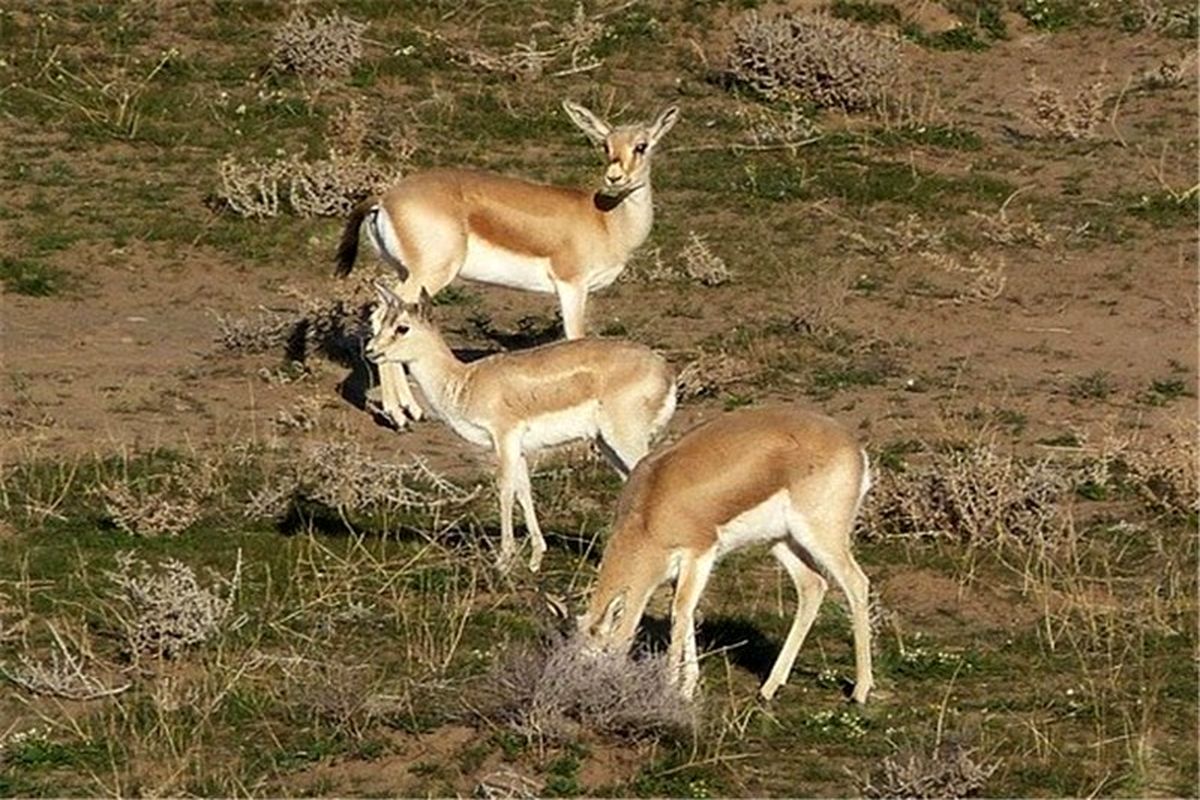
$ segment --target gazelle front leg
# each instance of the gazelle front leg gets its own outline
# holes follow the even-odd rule
[[[586,284],[577,284],[565,281],[555,282],[555,290],[560,302],[565,336],[568,340],[583,338],[586,332],[586,322],[585,315],[588,290]]]
[[[669,679],[674,683],[678,681],[681,695],[688,700],[693,696],[699,680],[699,672],[695,625],[695,610],[716,560],[715,550],[698,556],[683,556],[673,598],[671,640],[668,652]]]
[[[380,381],[380,397],[383,414],[399,429],[405,428],[410,416],[414,421],[422,419],[423,411],[416,401],[411,391],[403,364],[395,363],[383,363],[378,365]]]

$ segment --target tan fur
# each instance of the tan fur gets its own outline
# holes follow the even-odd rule
[[[854,698],[864,702],[871,686],[869,635],[866,615],[868,584],[850,553],[850,534],[868,480],[864,453],[847,430],[825,416],[788,406],[736,411],[691,429],[676,443],[645,458],[632,473],[618,503],[617,518],[586,613],[580,619],[580,629],[600,647],[627,648],[653,589],[666,580],[676,579],[671,653],[685,692],[690,695],[698,675],[691,618],[711,568],[721,553],[721,537],[740,516],[781,495],[786,531],[761,535],[795,581],[800,600],[793,628],[762,693],[769,698],[785,680],[825,590],[825,580],[813,567],[829,573],[846,590],[854,619],[858,672]]]
[[[396,291],[403,302],[414,303],[422,290],[435,294],[457,277],[558,295],[567,339],[583,337],[588,293],[614,282],[632,253],[647,237],[654,221],[649,160],[656,144],[675,123],[678,109],[666,108],[652,124],[613,128],[583,107],[568,102],[563,105],[570,119],[605,150],[606,164],[602,189],[597,192],[546,185],[492,173],[459,169],[434,169],[408,176],[380,197],[357,207],[346,223],[338,253],[339,274],[348,274],[356,260],[360,225],[368,229],[372,243],[402,279]],[[418,419],[420,412],[398,369],[381,370],[384,412],[400,427],[405,423],[406,413]]]
[[[536,572],[546,547],[532,505],[526,456],[545,447],[581,440],[600,440],[617,469],[627,475],[647,452],[652,439],[667,423],[675,407],[675,373],[663,358],[642,345],[622,340],[594,339],[563,341],[523,351],[493,355],[468,364],[460,363],[426,315],[406,306],[385,287],[379,285],[380,303],[371,317],[374,334],[367,348],[368,357],[383,365],[406,365],[437,415],[467,440],[492,448],[498,457],[501,510],[501,565],[506,567],[515,549],[512,527],[512,503],[515,496],[521,503],[533,545],[530,567]]]

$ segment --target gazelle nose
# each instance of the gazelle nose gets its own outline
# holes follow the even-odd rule
[[[615,184],[621,182],[623,178],[623,173],[619,166],[613,165],[606,171],[605,178],[608,184]]]

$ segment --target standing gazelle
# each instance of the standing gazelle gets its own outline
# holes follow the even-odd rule
[[[677,107],[666,108],[652,124],[612,127],[579,104],[562,104],[570,120],[605,150],[606,166],[602,187],[596,191],[545,185],[487,172],[452,169],[431,170],[410,175],[381,196],[359,204],[346,223],[337,255],[338,275],[349,274],[357,256],[360,226],[366,220],[368,237],[381,259],[400,275],[399,298],[413,304],[424,290],[434,295],[457,277],[531,291],[557,294],[567,339],[579,339],[585,334],[585,310],[588,292],[611,285],[622,271],[633,251],[645,241],[653,224],[650,154],[679,117]],[[417,420],[421,415],[400,367],[392,365],[380,369],[383,411],[397,427],[405,424],[404,411]]]
[[[831,576],[847,596],[852,619],[856,661],[855,701],[864,703],[872,686],[870,631],[868,619],[868,580],[851,554],[850,538],[856,514],[870,483],[866,453],[846,430],[826,416],[786,406],[737,411],[696,427],[672,445],[645,458],[633,472],[620,497],[614,529],[603,556],[597,582],[578,627],[590,646],[619,651],[629,647],[652,592],[664,581],[674,579],[669,667],[671,678],[688,698],[693,694],[699,677],[693,614],[716,561],[726,553],[757,542],[771,545],[771,552],[790,575],[799,598],[791,629],[760,694],[769,700],[788,677],[798,651],[815,618],[828,585],[821,571]]]
[[[373,335],[366,349],[367,357],[380,364],[406,364],[436,414],[468,442],[494,449],[499,463],[498,485],[501,509],[501,546],[498,565],[506,568],[515,552],[513,529],[513,498],[520,502],[532,544],[530,569],[537,572],[546,546],[534,511],[526,454],[567,442],[599,439],[607,455],[622,474],[627,475],[648,451],[652,439],[669,421],[676,404],[674,371],[664,359],[646,347],[629,341],[593,338],[558,342],[518,352],[497,354],[466,364],[459,361],[428,318],[428,294],[422,291],[418,307],[406,306],[386,285],[376,283],[379,300],[371,319]]]

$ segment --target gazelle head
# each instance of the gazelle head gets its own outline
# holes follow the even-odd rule
[[[627,589],[610,594],[599,589],[591,599],[585,613],[576,617],[577,631],[586,649],[593,652],[615,653],[627,650],[635,632],[637,621],[632,625],[621,625],[625,612]]]
[[[563,107],[568,116],[594,143],[603,147],[607,165],[604,175],[601,193],[605,195],[623,197],[649,183],[651,154],[660,140],[676,123],[679,113],[677,106],[671,106],[663,110],[653,123],[612,127],[583,106],[564,100]]]
[[[366,358],[376,363],[408,363],[419,357],[428,338],[425,334],[433,328],[429,318],[430,296],[423,288],[419,302],[414,305],[406,304],[382,282],[376,280],[375,285],[378,301],[371,314],[370,320],[372,335],[365,349]]]

